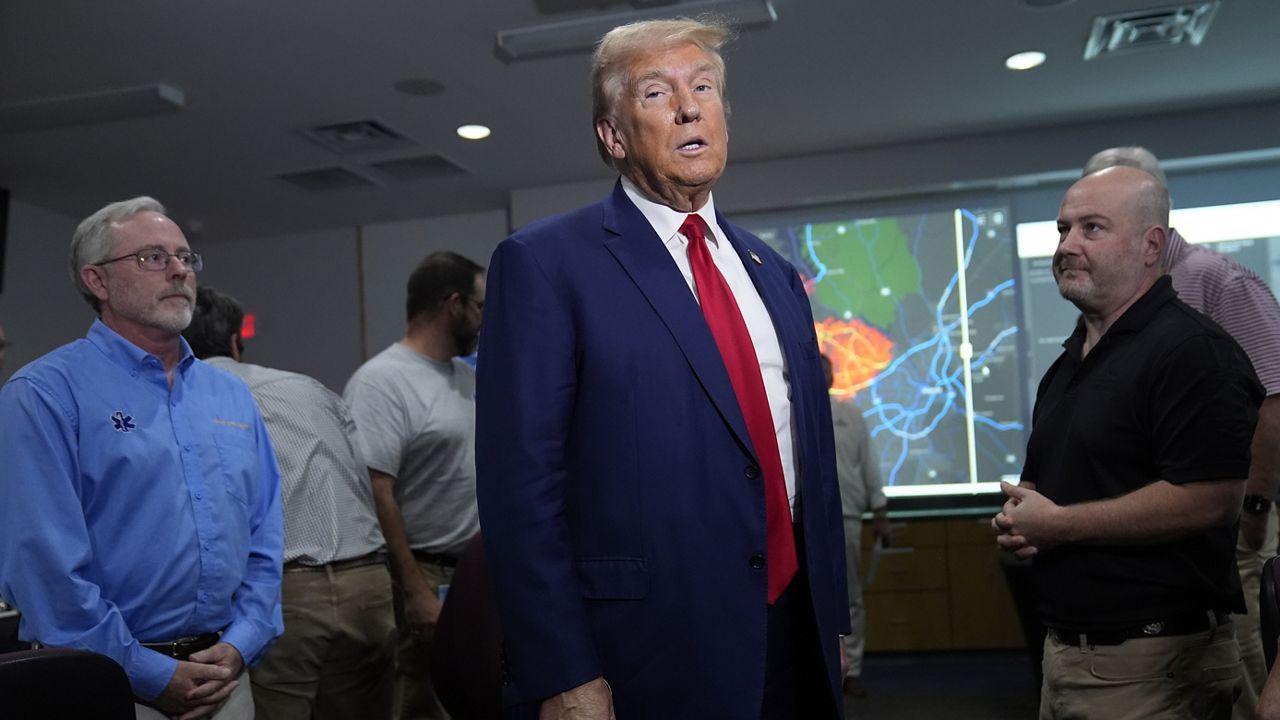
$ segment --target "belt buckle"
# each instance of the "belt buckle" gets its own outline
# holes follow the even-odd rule
[[[1164,629],[1164,623],[1162,620],[1157,622],[1153,622],[1145,625],[1141,628],[1142,633],[1147,636],[1156,636],[1161,634]]]

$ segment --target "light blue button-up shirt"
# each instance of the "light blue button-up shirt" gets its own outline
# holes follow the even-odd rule
[[[86,338],[67,344],[19,370],[0,391],[0,592],[22,610],[20,637],[50,646],[82,648],[107,655],[123,666],[137,695],[151,700],[163,690],[176,668],[177,661],[138,645],[226,629],[221,639],[237,648],[247,664],[254,662],[283,630],[280,601],[283,530],[278,471],[268,436],[251,395],[241,381],[194,358],[184,339],[171,388],[161,362],[96,320]]]

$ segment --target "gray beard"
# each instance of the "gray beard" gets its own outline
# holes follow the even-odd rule
[[[155,319],[156,326],[167,331],[179,334],[189,326],[193,317],[193,309],[190,305],[185,310],[179,313],[175,316],[163,315]]]

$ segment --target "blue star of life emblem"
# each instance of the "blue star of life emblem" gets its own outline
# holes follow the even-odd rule
[[[116,411],[111,417],[115,431],[127,433],[136,428],[133,418],[121,411]]]

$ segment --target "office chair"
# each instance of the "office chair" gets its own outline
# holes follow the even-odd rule
[[[0,654],[0,717],[24,718],[31,717],[91,717],[103,720],[135,720],[134,700],[130,683],[122,668],[108,657],[83,650],[43,648]]]
[[[1265,658],[1268,671],[1276,659],[1277,647],[1277,639],[1280,634],[1280,577],[1280,557],[1272,557],[1264,563],[1261,575],[1259,608],[1261,632]]]
[[[487,570],[481,538],[478,532],[468,544],[454,573],[436,628],[431,649],[432,679],[441,703],[455,720],[500,720],[503,716],[502,699],[501,634],[499,618]]]

